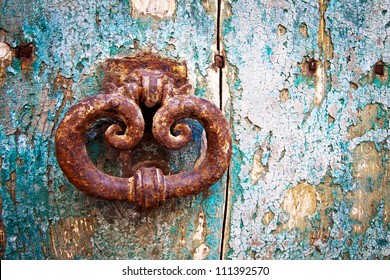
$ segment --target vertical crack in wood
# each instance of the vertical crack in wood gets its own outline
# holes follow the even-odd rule
[[[221,56],[222,54],[222,45],[221,16],[221,1],[223,0],[217,0],[217,32],[217,47],[218,55]],[[219,74],[219,106],[221,111],[223,110],[223,106],[222,102],[223,98],[222,99],[223,94],[222,89],[222,83],[223,79],[222,74],[222,67],[220,67],[218,68]]]
[[[229,183],[230,168],[229,166],[226,172],[225,191],[224,200],[222,230],[220,244],[220,257],[219,255],[220,260],[224,260],[225,250],[225,239],[227,236],[225,233],[228,228],[226,224],[228,220],[227,217],[228,215]],[[218,55],[222,55],[222,39],[221,20],[222,0],[217,0],[217,47]],[[219,74],[219,106],[221,111],[223,111],[223,67],[218,68]],[[226,60],[225,64],[226,66]]]

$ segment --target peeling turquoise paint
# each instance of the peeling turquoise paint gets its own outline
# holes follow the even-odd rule
[[[230,181],[231,191],[228,227],[228,246],[225,250],[225,259],[385,259],[390,256],[389,235],[389,222],[384,213],[389,211],[390,200],[387,170],[380,173],[377,181],[366,179],[370,188],[366,189],[361,179],[355,178],[354,167],[359,160],[354,153],[357,146],[366,141],[382,148],[376,152],[384,154],[376,164],[379,171],[388,169],[389,130],[387,120],[382,122],[379,116],[361,137],[350,139],[349,130],[353,125],[364,126],[356,114],[368,104],[380,104],[378,111],[388,112],[390,96],[388,84],[389,40],[386,34],[385,20],[388,1],[325,1],[325,27],[320,26],[320,2],[272,1],[243,1],[227,1],[228,10],[224,17],[223,39],[228,61],[227,80],[230,89],[234,150]],[[302,220],[303,230],[299,227],[288,228],[288,223],[293,217],[282,209],[282,204],[286,202],[286,191],[305,181],[316,189],[317,196],[314,215],[305,215]],[[364,218],[369,220],[369,226],[358,233],[355,228],[363,223],[351,217],[351,213],[358,202],[354,194],[365,188],[366,204],[375,195],[375,208],[372,214],[363,211]],[[326,75],[321,83],[318,71],[310,78],[302,70],[302,63],[306,57],[318,60]],[[251,180],[251,173],[257,167],[254,163],[254,152],[260,148],[264,151],[262,164],[268,164],[267,173],[255,182]],[[320,33],[330,36],[333,52],[329,54],[319,38]],[[374,74],[373,66],[379,61],[384,61],[385,74],[382,78]],[[289,99],[282,104],[279,95],[282,89],[288,89]],[[314,95],[326,92],[320,105],[314,105]],[[267,224],[262,220],[270,210],[275,217]],[[286,34],[279,36],[276,31],[279,24],[286,28]],[[307,27],[307,36],[303,36],[299,27],[304,23]],[[320,198],[325,185],[329,192],[329,196]],[[248,35],[253,36],[253,42],[249,45],[245,43]],[[272,143],[266,140],[272,132]],[[322,199],[329,199],[328,207]],[[373,192],[380,190],[377,196]]]

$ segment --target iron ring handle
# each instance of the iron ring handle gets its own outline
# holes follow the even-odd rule
[[[168,149],[179,149],[191,140],[191,132],[188,126],[182,123],[173,128],[181,133],[177,136],[171,135],[171,127],[177,119],[192,118],[198,120],[206,130],[207,144],[206,154],[200,165],[187,172],[170,175],[164,175],[160,169],[154,167],[138,169],[135,175],[129,178],[114,177],[104,173],[95,167],[88,155],[85,144],[85,134],[87,129],[100,118],[112,116],[118,117],[126,124],[126,130],[123,135],[119,135],[120,129],[119,125],[111,125],[104,134],[111,145],[119,149],[127,149],[136,145],[142,138],[144,127],[144,122],[141,111],[136,102],[119,94],[101,94],[96,96],[86,98],[70,108],[60,123],[55,136],[55,151],[58,162],[68,180],[84,193],[98,198],[110,200],[127,200],[134,203],[141,208],[150,208],[160,205],[169,198],[193,195],[205,190],[220,179],[230,163],[232,146],[229,125],[222,113],[215,105],[204,99],[186,95],[179,95],[167,97],[154,116],[152,132],[157,141]]]

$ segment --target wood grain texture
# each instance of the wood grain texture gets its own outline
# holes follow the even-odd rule
[[[390,256],[389,211],[390,200],[389,191],[389,65],[390,61],[389,14],[390,1],[332,1],[323,0],[315,1],[265,0],[259,1],[224,1],[222,32],[227,59],[226,78],[230,95],[228,108],[232,119],[234,151],[230,181],[229,214],[227,224],[224,257],[230,259],[386,259]],[[382,69],[374,70],[378,62],[384,63]]]
[[[177,1],[173,17],[157,18],[139,14],[136,19],[131,17],[131,3],[127,1],[84,1],[53,1],[40,0],[36,1],[0,1],[0,39],[12,49],[12,62],[2,62],[1,67],[5,74],[0,90],[0,188],[2,207],[0,229],[1,259],[166,259],[219,258],[223,216],[224,184],[218,182],[208,191],[197,196],[171,201],[161,208],[140,213],[129,203],[101,201],[84,195],[69,183],[60,170],[54,155],[53,137],[59,121],[71,105],[85,97],[98,94],[103,77],[98,66],[109,58],[149,52],[186,62],[190,81],[197,96],[211,97],[215,95],[213,88],[206,83],[210,73],[216,37],[215,5],[212,1],[207,7],[196,1]],[[103,145],[91,130],[88,146],[91,156],[98,167],[117,175],[124,160],[113,151],[104,154]],[[171,154],[170,170],[190,169],[198,157],[201,147],[202,129],[195,122],[192,144],[184,150]]]

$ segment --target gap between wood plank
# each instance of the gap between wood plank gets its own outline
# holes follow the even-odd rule
[[[227,225],[226,225],[228,213],[228,201],[229,197],[228,196],[229,192],[230,166],[226,172],[226,178],[225,195],[224,206],[223,219],[220,251],[219,259],[222,260],[226,258],[224,256],[225,252],[225,237],[226,239],[225,233]],[[218,0],[217,3],[217,47],[218,55],[222,55],[221,50],[222,52],[222,43],[221,38],[222,40],[221,27],[221,14],[222,6],[221,8],[222,0]],[[219,68],[219,106],[221,111],[223,111],[223,68]],[[225,66],[226,62],[224,57]]]

